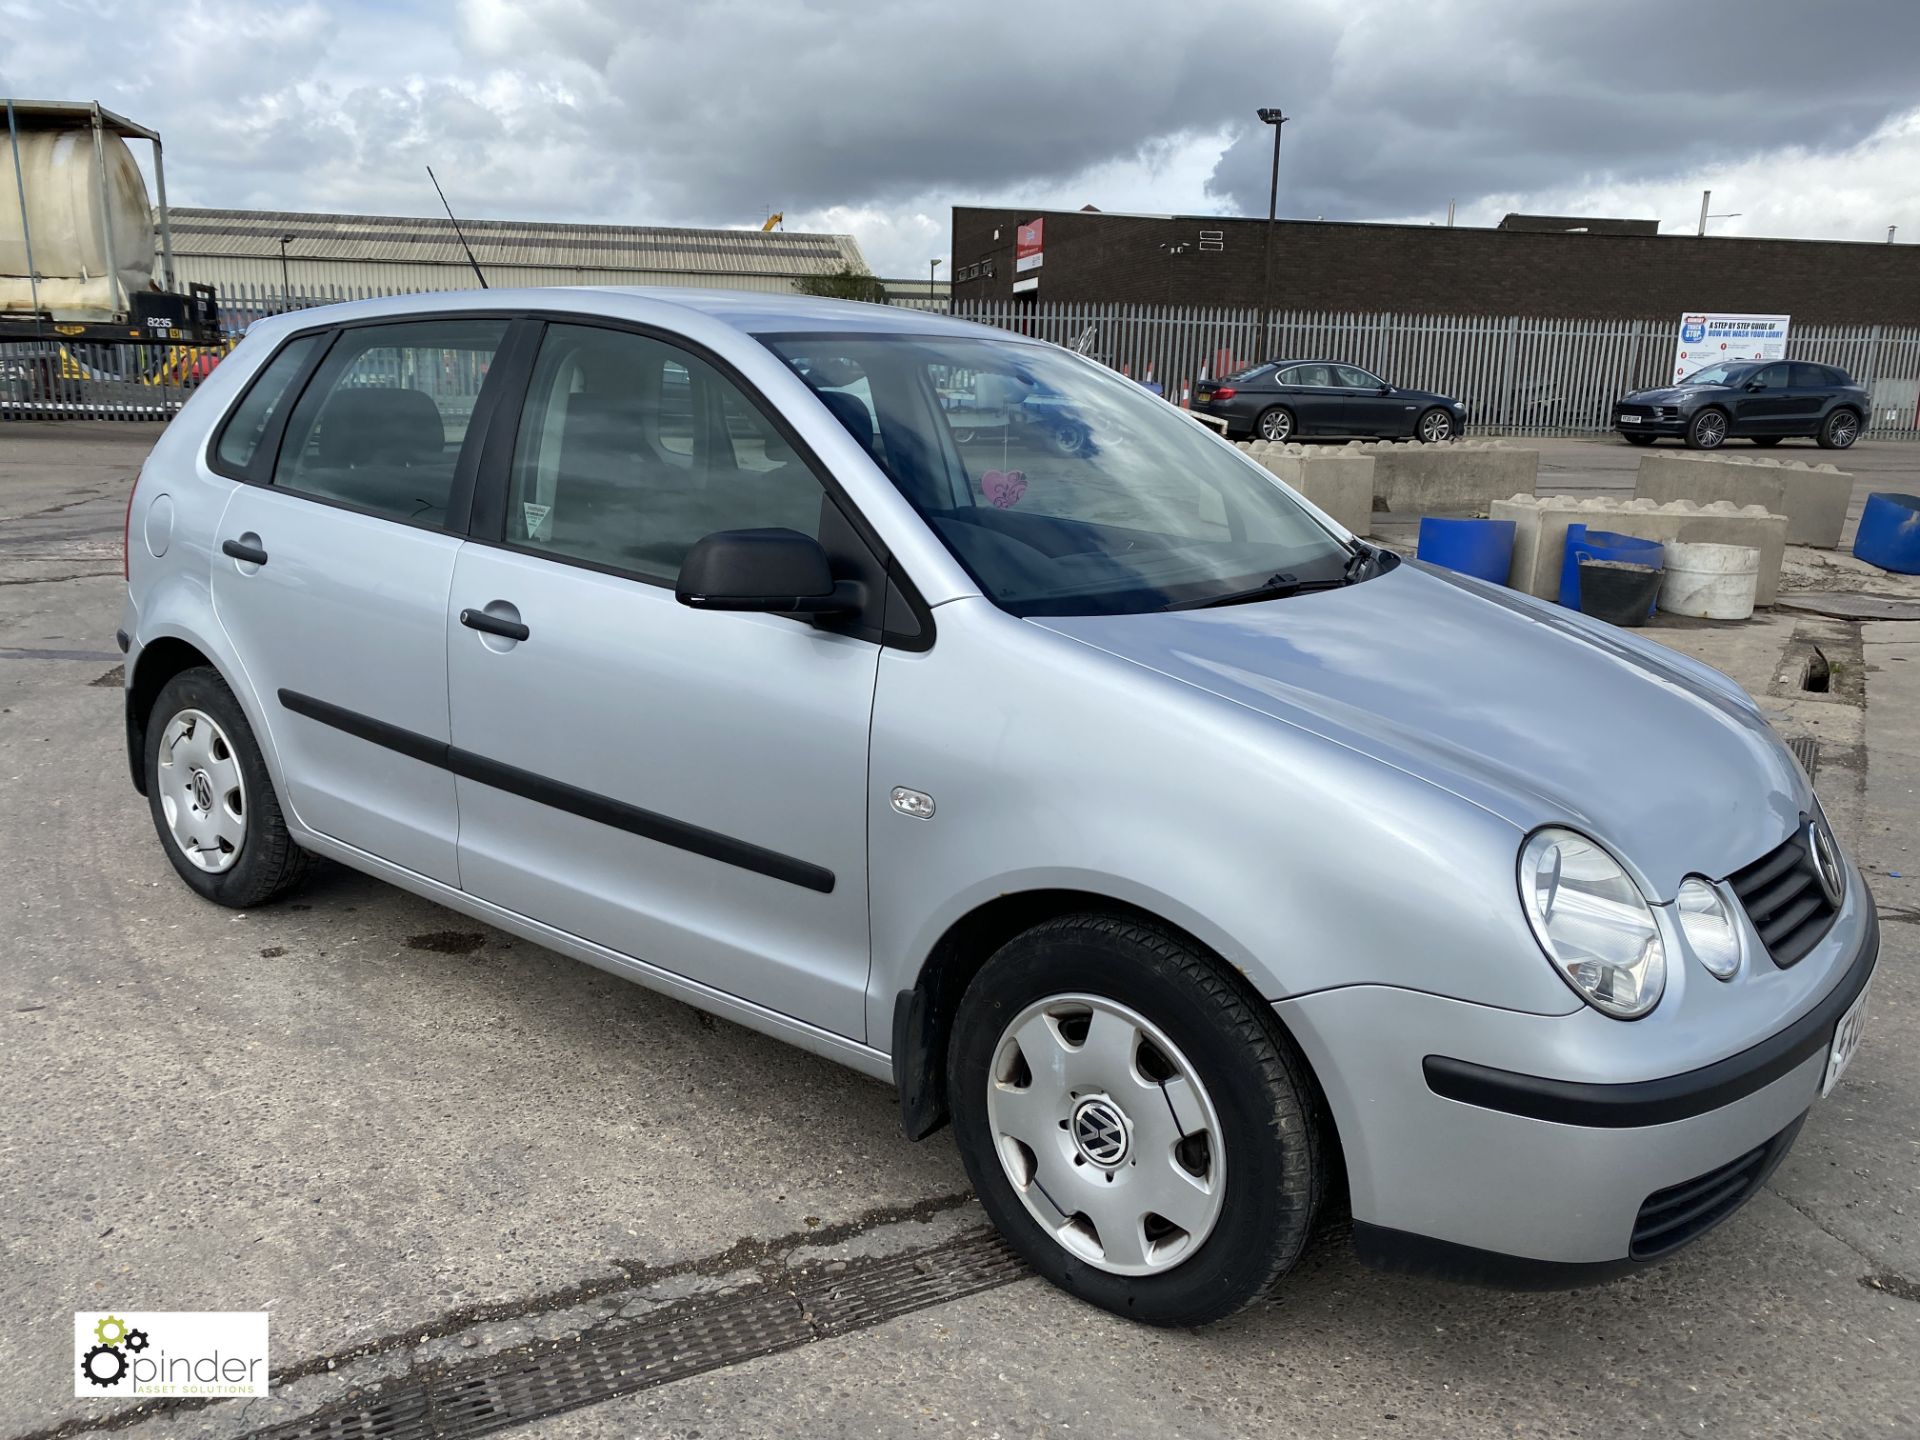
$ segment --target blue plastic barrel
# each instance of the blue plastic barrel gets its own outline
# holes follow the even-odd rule
[[[1462,519],[1423,517],[1420,524],[1416,556],[1420,560],[1501,585],[1507,584],[1517,522],[1482,519]]]
[[[1851,552],[1854,556],[1888,571],[1903,574],[1920,574],[1920,496],[1882,492],[1868,495]]]
[[[1607,561],[1625,561],[1649,566],[1656,570],[1664,570],[1664,552],[1661,543],[1613,532],[1589,531],[1583,522],[1568,525],[1558,600],[1561,605],[1576,610],[1580,608],[1579,563],[1582,558]]]

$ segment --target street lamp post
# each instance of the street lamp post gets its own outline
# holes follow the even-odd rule
[[[931,307],[936,298],[936,285],[935,272],[938,266],[943,263],[941,259],[936,258],[929,261],[929,301]]]
[[[291,308],[291,299],[287,252],[286,247],[296,237],[289,235],[283,235],[278,239],[283,279],[283,313]]]
[[[1260,354],[1257,358],[1262,361],[1270,358],[1265,352],[1270,344],[1273,248],[1273,237],[1276,223],[1278,170],[1283,129],[1289,118],[1280,107],[1261,107],[1257,112],[1259,119],[1273,128],[1273,149],[1270,181],[1269,222],[1265,237],[1262,291],[1260,313],[1261,317]]]

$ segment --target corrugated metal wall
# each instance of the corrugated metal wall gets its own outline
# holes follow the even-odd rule
[[[329,295],[342,290],[365,291],[372,294],[400,294],[477,288],[473,271],[465,264],[431,264],[360,261],[305,260],[290,257],[286,276],[294,295]],[[482,262],[489,284],[495,287],[594,285],[641,285],[709,287],[791,294],[794,286],[789,277],[686,270],[593,269],[555,266],[511,266]],[[191,282],[212,284],[219,294],[279,295],[284,285],[278,258],[175,256],[180,288]]]
[[[1515,434],[1583,434],[1609,431],[1612,401],[1627,391],[1667,381],[1677,339],[1673,320],[1568,319],[1285,311],[1273,313],[1265,329],[1256,309],[961,301],[955,302],[954,315],[1073,347],[1144,383],[1158,384],[1176,402],[1196,380],[1222,377],[1266,358],[1335,358],[1367,368],[1395,384],[1447,394],[1467,403],[1470,429]],[[1865,433],[1882,438],[1920,438],[1920,327],[1796,326],[1790,333],[1788,356],[1842,366],[1873,393],[1874,412]]]

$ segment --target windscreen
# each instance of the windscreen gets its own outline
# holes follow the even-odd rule
[[[1054,347],[1014,339],[867,335],[824,337],[763,336],[763,342],[795,370],[866,450],[996,605],[1020,615],[1135,613],[1213,603],[1273,584],[1337,584],[1352,553],[1269,476],[1158,397],[1108,370]]]

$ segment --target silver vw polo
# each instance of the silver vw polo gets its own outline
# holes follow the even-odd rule
[[[892,1083],[914,1139],[949,1121],[984,1207],[1036,1269],[1086,1300],[1149,1322],[1194,1324],[1229,1314],[1276,1285],[1325,1213],[1350,1207],[1355,1247],[1373,1263],[1527,1287],[1581,1282],[1655,1261],[1724,1219],[1757,1189],[1854,1051],[1878,944],[1874,905],[1797,764],[1738,686],[1675,652],[1522,596],[1402,560],[1357,540],[1187,416],[1120,377],[1046,344],[922,314],[788,297],[576,289],[409,297],[313,310],[258,323],[153,448],[128,508],[127,733],[132,772],[173,866],[199,896],[234,907],[270,901],[324,856]]]

